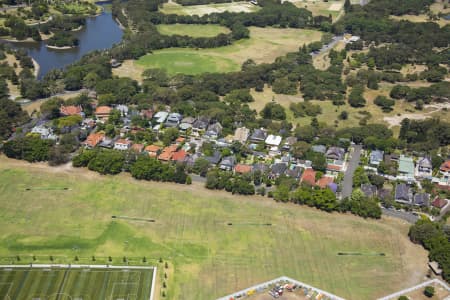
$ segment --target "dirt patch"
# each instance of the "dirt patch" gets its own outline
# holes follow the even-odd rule
[[[440,111],[444,109],[449,109],[450,107],[450,103],[434,103],[436,104],[425,105],[423,109],[428,110],[430,110],[426,112],[416,113],[401,114],[400,116],[396,115],[397,116],[384,117],[383,120],[389,124],[389,127],[397,126],[401,126],[400,125],[403,119],[407,118],[411,120],[423,120],[432,117],[433,114]]]
[[[129,77],[133,79],[139,81],[137,82],[142,83],[143,78],[142,77],[142,72],[146,69],[134,63],[136,62],[132,60],[125,60],[120,67],[116,68],[113,68],[112,71],[113,75],[121,77]]]

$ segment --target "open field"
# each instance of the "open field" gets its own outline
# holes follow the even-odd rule
[[[320,40],[322,33],[314,30],[265,28],[250,27],[250,38],[235,42],[231,45],[217,48],[196,50],[191,48],[176,48],[160,50],[142,57],[133,65],[140,69],[140,73],[147,68],[162,67],[166,67],[170,73],[183,72],[189,72],[189,74],[195,74],[207,71],[212,72],[215,70],[222,72],[235,71],[239,70],[242,63],[248,59],[252,59],[257,63],[269,63],[274,61],[278,57],[290,52],[298,51],[298,48],[311,42]],[[126,69],[119,68],[114,72],[120,76],[131,75],[129,71],[122,74],[121,70],[126,70]]]
[[[397,219],[367,220],[352,215],[332,214],[292,204],[281,204],[267,198],[234,196],[228,193],[207,190],[195,183],[191,186],[137,181],[124,174],[116,176],[101,176],[83,169],[74,169],[69,166],[50,168],[44,164],[30,164],[0,157],[0,257],[8,256],[13,260],[19,254],[23,263],[35,254],[39,263],[51,254],[56,262],[74,263],[74,257],[113,257],[114,264],[123,257],[147,257],[149,264],[153,264],[161,257],[170,262],[167,299],[212,299],[282,275],[289,276],[349,299],[372,299],[421,282],[427,270],[427,253],[422,247],[411,243],[407,236],[409,225]],[[338,251],[367,253],[382,252],[386,256],[337,256]],[[156,219],[154,223],[113,219],[113,215]],[[248,225],[271,222],[272,226]]]
[[[199,53],[195,50],[189,49],[180,49],[173,49],[154,51],[153,53],[140,58],[140,59],[135,63],[145,68],[161,68],[166,70],[170,74],[174,74],[178,73],[195,75],[208,72],[215,73],[222,73],[235,71],[239,70],[239,65],[229,59]]]
[[[200,16],[212,13],[233,12],[243,12],[247,13],[256,11],[261,8],[252,4],[248,2],[242,2],[222,3],[202,5],[184,6],[171,1],[164,4],[160,11],[165,14],[191,15],[198,15]]]
[[[448,24],[450,24],[450,20],[446,20],[443,18],[438,19],[440,20],[430,20],[428,16],[426,14],[423,14],[419,15],[410,15],[394,16],[390,16],[392,19],[400,21],[401,20],[409,21],[414,23],[429,22],[433,22],[437,24],[441,27],[443,27]]]
[[[226,27],[222,26],[213,24],[202,25],[196,24],[172,24],[168,25],[166,24],[162,24],[157,26],[158,31],[162,34],[167,35],[185,35],[193,37],[213,37],[218,35],[222,33],[228,33],[231,31]]]
[[[0,269],[0,299],[15,299],[20,300],[39,299],[58,300],[81,299],[91,300],[92,299],[103,299],[107,300],[126,299],[133,300],[144,299],[146,300],[150,298],[153,269],[129,269],[125,267],[121,269],[89,268],[68,268],[54,267],[50,268],[32,267],[34,268],[26,267],[12,268],[9,267]]]

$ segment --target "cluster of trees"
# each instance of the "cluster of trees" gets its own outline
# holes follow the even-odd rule
[[[125,161],[125,157],[124,153],[119,151],[106,149],[95,149],[93,150],[84,150],[74,157],[72,162],[74,167],[86,167],[90,170],[98,172],[101,174],[116,174],[120,173],[124,169]]]
[[[400,85],[395,85],[392,89],[390,93],[390,97],[397,99],[404,99],[410,102],[415,101],[423,101],[423,103],[430,103],[434,101],[438,102],[445,101],[450,97],[450,82],[441,82],[433,84],[428,87],[424,87],[412,88],[408,86]]]
[[[420,151],[427,151],[448,145],[450,144],[450,123],[444,122],[435,118],[423,120],[411,120],[406,118],[402,120],[399,136],[399,139],[403,140],[407,143],[409,148]]]
[[[48,45],[58,47],[74,47],[78,46],[79,42],[78,38],[76,38],[73,34],[63,31],[58,31],[51,37],[50,37],[47,43]]]
[[[14,102],[8,98],[8,87],[4,79],[0,79],[0,139],[5,139],[11,135],[15,127],[27,121],[29,118],[26,112],[22,110],[20,105]]]
[[[39,135],[32,134],[27,136],[14,139],[7,142],[3,145],[3,151],[6,156],[10,158],[20,159],[32,162],[47,161],[49,158],[50,150],[54,144],[54,141],[41,139]]]
[[[228,3],[233,1],[231,0],[176,0],[175,2],[184,6],[195,5],[200,5],[214,3]]]
[[[10,16],[4,21],[4,26],[7,27],[7,30],[3,29],[2,32],[3,35],[9,34],[14,38],[18,40],[23,40],[27,38],[31,38],[36,41],[41,41],[41,37],[38,28],[34,27],[28,26],[22,18],[15,16]]]
[[[130,169],[131,175],[135,178],[141,180],[145,180],[173,182],[183,184],[191,184],[191,178],[187,175],[184,164],[178,164],[174,165],[170,164],[165,164],[154,158],[146,156],[139,156],[136,161],[132,165]]]
[[[421,219],[409,229],[409,236],[412,242],[420,244],[429,251],[429,259],[438,262],[443,274],[443,278],[448,281],[450,278],[450,233],[443,224],[433,222],[427,219],[425,220]]]
[[[323,112],[320,105],[309,103],[311,102],[305,101],[305,102],[293,103],[291,103],[290,108],[294,114],[295,117],[303,117],[308,116],[315,117]]]
[[[230,172],[222,171],[218,169],[211,169],[206,175],[206,180],[205,187],[209,189],[225,190],[229,192],[245,195],[251,195],[255,194],[255,187],[252,181],[252,175],[234,175]]]

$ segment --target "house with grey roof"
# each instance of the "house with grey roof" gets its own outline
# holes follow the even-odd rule
[[[433,169],[431,159],[428,157],[422,157],[424,158],[420,158],[417,162],[417,175],[418,177],[429,178],[431,179],[432,175],[432,171]]]
[[[408,204],[410,204],[412,200],[412,194],[410,190],[409,186],[403,183],[401,183],[396,186],[395,195],[395,201],[398,202]]]
[[[237,141],[243,144],[246,143],[247,140],[250,134],[250,130],[248,128],[244,127],[241,127],[236,129],[233,137],[233,141]]]
[[[250,141],[257,143],[264,142],[268,135],[266,130],[262,128],[260,129],[255,129],[250,137]]]
[[[384,155],[384,151],[378,150],[373,150],[370,154],[369,164],[376,167],[377,166],[383,161]]]
[[[164,127],[178,127],[182,119],[182,115],[178,113],[170,113],[167,118],[164,125],[166,126]]]
[[[284,173],[288,176],[292,178],[298,179],[300,178],[302,174],[302,170],[304,170],[299,166],[292,166]]]
[[[371,198],[375,197],[377,194],[377,187],[374,185],[368,183],[366,184],[362,184],[361,186],[361,190],[365,195],[366,197]]]
[[[219,168],[223,170],[229,171],[233,170],[236,164],[236,160],[235,156],[226,156],[228,157],[224,157],[220,163]]]
[[[203,134],[206,130],[209,124],[209,118],[202,116],[203,117],[199,117],[192,125],[192,135],[195,136],[199,136]]]
[[[220,135],[222,131],[222,125],[218,122],[211,124],[207,127],[207,129],[205,133],[205,137],[212,139],[217,139]]]
[[[252,167],[252,172],[260,171],[263,174],[265,174],[269,172],[269,166],[267,164],[261,163],[254,163]]]
[[[430,205],[430,195],[427,193],[418,193],[414,195],[413,200],[413,205],[427,207]]]
[[[326,147],[323,145],[313,145],[311,148],[311,149],[313,152],[325,154],[326,152]]]
[[[326,158],[331,160],[335,160],[344,161],[345,151],[343,148],[337,147],[330,147],[326,152]]]
[[[216,152],[215,150],[212,156],[205,156],[204,158],[209,161],[211,165],[217,165],[220,161],[221,157],[221,153],[220,152],[216,150]]]
[[[285,174],[288,168],[287,164],[283,163],[276,163],[274,164],[273,164],[268,175],[269,178],[271,179],[275,179],[284,174]]]

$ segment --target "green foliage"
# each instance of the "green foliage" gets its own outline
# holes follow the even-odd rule
[[[31,162],[45,161],[48,160],[50,148],[53,146],[54,142],[50,140],[43,140],[37,135],[32,134],[21,138],[17,138],[9,141],[5,143],[3,147],[3,151],[7,157],[18,159],[22,159]]]
[[[406,141],[409,148],[419,151],[423,151],[435,149],[450,144],[450,123],[443,122],[438,119],[412,120],[406,118],[402,120],[400,130],[399,139]]]
[[[424,295],[430,298],[432,298],[434,296],[435,292],[435,288],[432,286],[426,286],[424,290]]]
[[[346,198],[341,201],[339,209],[344,212],[349,211],[354,214],[360,216],[364,218],[373,218],[377,219],[381,218],[382,213],[381,208],[377,199],[371,199],[367,198],[361,190],[358,188],[354,189],[350,198]]]
[[[348,100],[350,106],[355,107],[363,107],[366,105],[366,101],[364,97],[363,98],[364,87],[362,86],[356,86],[354,87],[353,87],[349,95]]]
[[[73,34],[63,31],[57,31],[53,36],[48,39],[47,44],[51,46],[60,47],[75,47],[79,45],[79,40]]]
[[[299,117],[310,116],[314,117],[322,113],[322,110],[320,105],[310,103],[310,102],[306,101],[305,102],[293,103],[291,103],[290,108],[293,112],[295,117]]]
[[[125,160],[124,154],[121,151],[103,149],[102,150],[96,151],[96,155],[90,160],[87,166],[90,170],[98,172],[101,174],[117,174],[121,172],[124,166]]]
[[[280,94],[294,95],[297,94],[297,82],[290,81],[287,77],[282,77],[284,78],[277,78],[273,83],[272,88],[275,93]]]
[[[0,95],[0,139],[6,139],[13,132],[13,128],[23,123],[29,119],[27,113],[22,110],[20,105],[10,100],[4,95]],[[7,92],[7,88],[6,84],[4,80],[0,80],[0,91]]]
[[[393,106],[395,105],[395,101],[384,96],[377,96],[374,101],[375,102],[373,103],[382,108],[383,112],[389,112],[393,110]]]
[[[269,104],[268,102],[260,113],[261,116],[266,119],[279,120],[285,120],[286,118],[286,114],[284,108],[279,104],[274,102],[270,102]]]
[[[353,187],[358,187],[358,188],[363,184],[369,183],[369,179],[363,167],[362,166],[358,166],[355,171],[354,175],[353,176]]]

